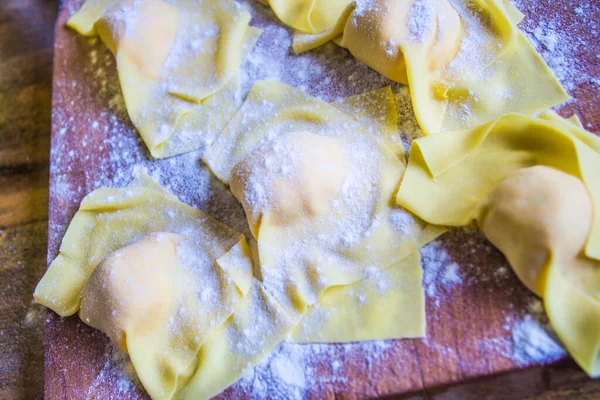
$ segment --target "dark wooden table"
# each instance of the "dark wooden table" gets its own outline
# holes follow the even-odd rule
[[[45,310],[32,306],[32,291],[45,269],[46,260],[48,183],[53,45],[53,27],[57,11],[57,0],[0,0],[0,395],[0,399],[42,398],[44,353],[43,339]]]
[[[43,379],[44,349],[43,340],[45,311],[32,303],[32,291],[46,268],[47,218],[52,70],[53,26],[56,18],[57,0],[0,0],[0,399],[43,398]],[[539,400],[578,399],[600,399],[600,381],[591,381],[575,389],[549,392],[535,398]],[[485,391],[493,394],[493,388]]]

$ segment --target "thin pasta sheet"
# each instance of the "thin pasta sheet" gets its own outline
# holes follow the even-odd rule
[[[569,97],[543,60],[519,30],[516,24],[524,17],[509,1],[495,0],[417,0],[398,2],[378,0],[374,1],[354,1],[346,9],[335,26],[324,32],[314,35],[297,33],[292,47],[298,54],[332,41],[347,49],[358,59],[392,80],[409,85],[416,117],[423,132],[429,134],[468,128],[480,125],[513,111],[532,115],[566,101]]]
[[[293,340],[300,343],[328,343],[396,339],[424,337],[426,333],[425,304],[423,288],[421,284],[422,276],[421,260],[418,252],[414,252],[397,264],[384,270],[375,272],[370,276],[354,284],[329,288],[317,304],[309,308],[303,319],[293,332]],[[432,240],[438,235],[435,234],[425,240]]]
[[[477,128],[420,138],[412,143],[409,162],[397,196],[398,203],[431,224],[458,226],[467,225],[476,219],[485,220],[488,195],[507,176],[534,166],[543,166],[566,174],[582,182],[591,208],[589,234],[576,255],[565,255],[563,248],[571,240],[570,236],[556,242],[546,243],[543,234],[535,235],[536,247],[524,248],[525,243],[518,242],[519,234],[509,234],[505,253],[510,260],[525,256],[541,265],[537,282],[527,285],[542,297],[552,325],[571,354],[590,375],[597,376],[600,372],[600,327],[597,322],[600,316],[600,211],[600,138],[582,129],[576,122],[565,120],[549,110],[537,118],[519,114],[510,114]],[[498,236],[505,227],[494,225],[494,235]],[[552,220],[558,216],[553,214],[534,217]],[[539,205],[547,204],[551,199],[545,198]],[[543,252],[538,254],[526,254],[540,251],[541,245]],[[560,193],[561,188],[556,188],[556,193]]]
[[[258,0],[262,3],[270,6],[281,21],[287,25],[297,30],[304,32],[313,34],[320,33],[332,27],[336,22],[340,15],[351,0],[295,0],[291,1],[287,0]]]
[[[167,2],[162,0],[88,0],[77,13],[70,18],[66,24],[84,36],[98,35],[115,56],[123,95],[130,118],[154,157],[163,158],[206,147],[221,130],[241,103],[239,69],[244,55],[250,51],[260,34],[261,30],[249,26],[251,14],[234,0],[209,0],[198,2],[180,0]]]
[[[444,230],[429,227],[400,208],[394,206],[394,198],[404,166],[389,138],[394,133],[395,103],[390,88],[352,98],[342,105],[334,106],[280,83],[258,81],[251,90],[247,100],[216,142],[204,155],[204,160],[219,179],[230,185],[235,195],[243,203],[255,243],[255,257],[259,262],[257,277],[283,306],[293,319],[298,320],[327,293],[328,288],[353,284],[399,263]],[[358,121],[362,119],[360,114],[354,118],[340,110],[353,108],[359,99],[372,101],[369,105],[381,115],[389,115],[393,120],[382,119],[377,125],[365,126]]]
[[[124,332],[123,343],[115,342],[129,354],[139,379],[153,399],[167,399],[184,397],[199,390],[195,382],[201,379],[203,395],[190,398],[207,398],[223,390],[238,379],[244,371],[267,354],[272,346],[282,340],[294,327],[280,306],[266,294],[261,283],[252,278],[252,258],[244,236],[205,214],[181,202],[150,178],[143,174],[128,187],[119,189],[98,189],[85,198],[67,230],[58,256],[52,263],[35,290],[34,299],[65,317],[76,313],[90,290],[100,290],[100,294],[79,313],[84,322],[90,323],[90,314],[114,316],[133,303],[131,317],[120,325]],[[94,278],[95,269],[105,260],[112,259],[142,243],[149,247],[141,247],[141,260],[150,256],[145,265],[130,265],[129,268],[146,268],[139,274],[121,274],[113,269],[107,276],[117,281],[111,282]],[[255,347],[242,354],[238,349],[244,346],[241,321],[260,321],[261,330],[254,333]],[[101,294],[103,287],[109,284],[127,287],[127,295],[115,303]],[[143,298],[154,302],[159,301],[145,318],[142,313]],[[150,263],[162,261],[160,278],[147,278],[154,273]],[[226,345],[217,341],[223,331],[235,334]],[[172,243],[176,243],[175,260],[165,256]],[[234,355],[239,363],[222,365],[221,360]],[[206,359],[203,354],[213,354]]]

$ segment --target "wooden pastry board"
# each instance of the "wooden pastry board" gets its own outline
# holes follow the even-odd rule
[[[427,299],[427,339],[392,341],[379,359],[369,363],[361,358],[364,352],[340,351],[342,379],[320,380],[320,384],[308,382],[305,398],[359,398],[383,396],[448,399],[519,398],[553,388],[575,385],[589,378],[568,358],[539,362],[516,362],[512,357],[510,324],[523,318],[533,298],[509,270],[501,280],[496,271],[507,266],[503,257],[476,232],[461,232],[444,235],[443,243],[453,261],[459,264],[463,283],[449,288],[438,288],[439,297]],[[155,165],[165,170],[181,161],[147,161],[149,156],[123,111],[114,62],[100,42],[80,37],[65,27],[64,22],[81,4],[81,0],[63,0],[57,22],[55,42],[49,217],[48,262],[56,256],[64,232],[84,195],[101,185],[123,186],[128,182],[133,164],[143,163],[151,169]],[[77,316],[63,319],[48,311],[46,326],[45,397],[49,400],[87,398],[147,398],[143,389],[129,386],[115,374],[114,361],[107,352],[108,341],[104,335],[80,322]],[[305,90],[331,100],[391,84],[376,73],[354,61],[344,50],[331,46],[307,57],[317,57],[318,71],[309,58],[295,59],[288,53],[289,44],[278,44],[278,38],[286,36],[285,29],[277,26],[270,11],[261,6],[252,24],[266,29],[258,44],[266,56],[285,58],[287,64],[277,72],[283,81],[292,81],[299,70],[288,66],[295,63],[307,66]],[[527,16],[524,24],[532,30],[541,19],[553,15],[566,29],[556,28],[576,36],[586,43],[573,62],[591,77],[600,77],[600,46],[593,29],[579,22],[575,1],[551,2],[555,7],[542,0],[522,0],[521,8]],[[208,198],[198,198],[191,186],[207,181],[181,173],[162,179],[179,198],[234,226],[242,210],[222,190]],[[600,132],[600,86],[590,81],[577,83],[570,92],[577,100],[561,108],[560,113],[567,117],[576,112],[588,130]],[[313,376],[326,377],[333,373],[329,355],[315,361]],[[237,384],[222,393],[221,398],[248,398],[242,386]],[[255,60],[249,68],[258,71],[270,68]],[[587,12],[596,8],[596,19],[600,16],[598,6],[588,5]],[[339,348],[330,344],[330,355]],[[199,164],[192,161],[190,165],[200,170]]]

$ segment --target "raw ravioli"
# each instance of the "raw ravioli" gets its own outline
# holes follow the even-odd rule
[[[288,313],[289,309],[279,303],[268,287],[253,277],[251,251],[242,235],[199,211],[182,203],[146,175],[142,174],[130,186],[122,189],[98,189],[85,198],[67,230],[58,256],[40,282],[34,294],[36,301],[67,317],[79,311],[83,321],[106,332],[113,342],[129,354],[140,381],[153,399],[181,398],[206,399],[217,394],[233,383],[297,328],[294,341],[347,341],[422,336],[424,332],[424,303],[418,252],[414,252],[399,263],[381,271],[369,267],[366,279],[346,286],[329,289],[323,294],[319,307],[328,310],[328,318],[314,326],[316,313],[309,308],[307,317]],[[396,226],[404,232],[415,231],[415,241],[424,243],[434,239],[444,229],[424,228],[400,209],[395,209]],[[386,318],[372,319],[385,311]],[[354,299],[361,301],[355,308]]]
[[[506,255],[513,268],[525,285],[543,298],[551,323],[572,355],[591,376],[599,376],[600,369],[600,261],[587,257],[583,252],[591,227],[594,213],[591,196],[585,184],[577,177],[547,166],[535,166],[518,170],[510,174],[491,190],[478,222],[482,230],[492,243]]]
[[[277,16],[282,22],[291,27],[300,31],[313,34],[320,33],[330,28],[334,25],[345,8],[352,0],[259,0],[261,3],[270,5]]]
[[[233,0],[206,0],[201,2],[149,0],[88,0],[77,13],[70,18],[67,25],[85,36],[98,35],[115,56],[122,91],[130,118],[154,157],[163,158],[206,147],[222,129],[240,104],[239,67],[244,56],[253,46],[261,31],[248,25],[251,17],[248,11]]]
[[[106,331],[114,342],[128,352],[140,381],[153,399],[185,398],[187,392],[199,390],[194,382],[202,379],[206,398],[223,390],[241,376],[240,366],[248,367],[270,352],[270,346],[256,346],[252,352],[242,353],[230,346],[245,346],[238,321],[252,320],[257,312],[261,313],[261,331],[255,333],[255,338],[264,337],[265,343],[279,343],[294,326],[281,308],[266,294],[260,282],[253,279],[251,254],[243,235],[180,201],[145,175],[141,175],[138,181],[123,189],[98,189],[86,197],[66,232],[59,255],[52,263],[34,292],[35,300],[63,316],[72,315],[78,311],[83,297],[83,307],[79,314],[84,321]],[[223,331],[238,333],[228,347],[215,341]],[[234,350],[239,364],[222,365],[220,361],[230,356]],[[143,310],[154,306],[149,320]],[[157,292],[160,296],[161,308],[155,305]],[[163,253],[153,255],[151,248],[161,249]],[[212,359],[203,358],[199,354],[214,354]],[[140,292],[120,293],[134,288]],[[169,265],[155,264],[161,259]],[[148,297],[147,290],[157,290]],[[99,264],[104,271],[95,272]],[[212,373],[217,370],[221,371],[217,377]],[[162,281],[150,279],[151,275]],[[151,262],[145,257],[154,257]]]
[[[570,353],[588,374],[597,377],[600,372],[600,242],[600,138],[584,130],[576,123],[562,119],[556,113],[547,111],[538,118],[517,114],[510,114],[475,129],[447,133],[418,139],[412,143],[409,162],[397,198],[398,203],[426,221],[435,224],[456,226],[467,225],[477,218],[484,232],[506,255],[519,276],[529,288],[542,297],[552,325]]]
[[[231,185],[232,190],[244,206],[250,227],[256,241],[256,258],[260,263],[258,278],[296,321],[322,297],[329,287],[353,284],[399,263],[444,230],[429,227],[394,205],[394,198],[404,166],[397,154],[387,144],[392,133],[391,123],[384,120],[370,129],[360,123],[361,115],[355,119],[340,109],[356,107],[357,97],[338,108],[281,83],[260,81],[255,84],[243,106],[204,157],[211,170],[224,182]],[[378,114],[395,116],[395,103],[390,88],[361,96],[362,100],[371,99],[371,107],[379,109]],[[410,332],[420,331],[423,318],[419,316]],[[365,339],[370,335],[362,333],[355,340]],[[417,297],[423,294],[417,290],[412,291]]]
[[[293,45],[295,52],[300,53],[322,45],[331,40],[350,51],[355,57],[392,80],[409,85],[415,113],[421,129],[428,134],[477,126],[511,112],[534,114],[568,100],[568,96],[551,71],[515,25],[524,17],[509,1],[493,0],[419,0],[401,1],[378,0],[369,2],[355,1],[348,6],[334,27],[318,35],[296,34]]]
[[[87,324],[106,333],[112,341],[124,352],[128,352],[127,341],[136,336],[145,336],[167,324],[176,307],[180,307],[179,299],[188,297],[180,294],[194,287],[185,283],[185,273],[178,254],[183,251],[187,237],[183,235],[159,232],[149,235],[130,245],[111,253],[94,269],[81,292],[81,305],[79,311],[80,318]]]

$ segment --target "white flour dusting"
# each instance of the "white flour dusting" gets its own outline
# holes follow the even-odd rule
[[[498,42],[496,33],[482,17],[482,15],[473,10],[474,6],[472,2],[468,0],[450,0],[451,5],[456,9],[460,16],[465,29],[465,33],[462,39],[460,49],[458,53],[448,66],[447,73],[456,78],[464,76],[466,70],[478,75],[482,75],[483,70],[487,67],[501,49],[497,45]]]
[[[421,249],[421,253],[423,269],[423,284],[426,295],[434,300],[436,306],[440,306],[440,292],[448,293],[454,286],[459,285],[463,283],[459,270],[459,265],[453,262],[449,255],[438,240],[427,245]]]
[[[304,368],[301,361],[296,357],[291,356],[293,355],[280,352],[276,358],[272,359],[270,363],[271,375],[277,378],[285,384],[291,386],[298,388],[304,388],[306,385],[306,378]]]
[[[407,234],[411,232],[411,226],[415,223],[415,218],[409,213],[402,209],[399,208],[395,209],[391,209],[389,219],[393,228],[400,232]]]
[[[578,47],[584,44],[571,35],[564,35],[558,30],[558,23],[554,21],[540,21],[538,25],[532,30],[527,31],[529,39],[537,49],[566,89],[573,90],[577,84],[588,80],[589,76],[581,72],[579,67],[575,62],[575,58],[571,55],[578,50]]]
[[[25,316],[24,320],[24,324],[29,327],[30,326],[35,326],[40,324],[44,319],[46,314],[46,310],[41,306],[37,304],[32,304],[28,310]]]
[[[256,399],[267,398],[275,400],[292,399],[301,399],[309,397],[311,393],[318,393],[319,389],[347,384],[349,379],[348,370],[353,367],[350,360],[358,360],[366,365],[365,375],[371,376],[376,363],[389,357],[390,342],[382,341],[363,342],[347,344],[298,344],[285,341],[281,343],[264,361],[254,367],[236,384],[234,390],[239,390],[246,395]],[[327,372],[321,373],[324,368]]]
[[[450,0],[451,4],[461,17],[465,32],[457,55],[448,65],[444,73],[452,80],[458,81],[468,73],[479,80],[486,80],[488,72],[486,68],[497,56],[502,49],[498,44],[496,32],[482,16],[474,10],[474,3],[468,0]],[[469,101],[478,102],[477,94],[470,90],[464,94],[464,100],[460,102],[453,101],[449,103],[446,112],[458,120],[468,121],[472,116],[472,111]]]
[[[465,337],[463,346],[483,358],[494,358],[504,359],[521,366],[525,366],[533,364],[547,364],[565,357],[568,353],[562,348],[543,311],[539,312],[531,312],[524,314],[511,314],[506,317],[506,323],[501,332],[490,332],[484,337]],[[437,343],[430,338],[425,338],[424,343],[427,347],[435,352],[437,357],[443,357],[445,363],[458,365],[466,361],[461,358],[461,354],[452,343]],[[539,310],[542,302],[535,297],[526,308],[530,311],[532,306]],[[477,369],[476,365],[470,366]]]
[[[530,300],[526,307],[527,314],[522,319],[517,321],[512,328],[511,333],[513,348],[512,359],[519,363],[524,365],[533,362],[547,361],[560,359],[567,354],[553,330],[545,313],[543,302],[537,297]]]
[[[567,90],[572,91],[582,84],[591,81],[594,77],[589,74],[590,69],[588,64],[581,62],[585,59],[593,59],[595,46],[590,46],[589,39],[598,40],[600,36],[600,4],[594,1],[586,2],[566,2],[559,0],[538,1],[534,0],[513,0],[520,10],[527,10],[536,18],[525,18],[520,27]],[[572,12],[565,12],[566,18],[547,10],[559,8]],[[583,35],[578,33],[579,29],[584,29]]]
[[[99,374],[88,388],[85,397],[86,399],[101,398],[108,400],[116,400],[133,398],[137,398],[136,393],[140,391],[141,386],[129,357],[110,342],[106,345],[106,351],[102,360],[103,364]]]
[[[512,337],[514,348],[512,358],[520,364],[526,364],[532,362],[549,360],[562,358],[566,355],[565,351],[551,335],[551,328],[548,326],[544,326],[537,321],[530,315],[526,315],[523,320],[518,322],[512,329]]]
[[[53,120],[51,197],[60,204],[54,206],[62,215],[52,217],[49,229],[50,240],[59,243],[69,220],[84,195],[101,186],[120,187],[127,185],[134,168],[145,168],[183,201],[201,209],[239,230],[249,233],[242,208],[225,187],[215,179],[201,162],[201,151],[163,160],[150,160],[145,146],[129,122],[120,90],[113,58],[97,39],[82,42],[78,51],[87,51],[89,63],[83,66],[83,80],[73,81],[69,75],[60,76],[55,82],[73,87],[68,99],[57,98],[63,106],[54,109]],[[390,82],[332,44],[301,56],[295,56],[290,52],[291,32],[277,23],[271,9],[248,1],[254,18],[252,24],[265,29],[257,45],[244,62],[242,76],[246,93],[255,79],[280,80],[325,100],[331,101],[391,84],[395,92],[400,114],[399,130],[407,151],[411,140],[422,135],[414,116],[407,88]],[[321,389],[342,388],[359,374],[364,379],[376,379],[376,366],[394,356],[394,341],[379,341],[340,345],[318,344],[302,345],[283,342],[260,364],[251,370],[233,388],[234,392],[248,397],[282,399],[308,397]],[[451,258],[442,242],[435,242],[421,250],[424,271],[423,284],[428,300],[439,307],[441,298],[452,296],[464,287],[484,284],[504,298],[513,291],[521,292],[508,265],[493,271]],[[482,346],[493,355],[501,355],[522,365],[555,360],[565,354],[544,320],[541,302],[529,303],[525,317],[508,306],[504,337],[485,332],[472,346]],[[524,26],[529,38],[568,89],[584,81],[600,82],[597,77],[590,77],[576,56],[587,45],[576,35],[569,35],[565,25],[553,20],[549,13],[538,12],[539,18],[526,19]],[[88,389],[88,398],[105,394],[104,387],[117,387],[115,398],[135,398],[136,384],[130,373],[131,363],[111,347],[107,351],[93,386]],[[587,30],[597,31],[598,9],[592,1],[573,7],[573,14]],[[489,244],[476,237],[463,244],[461,251],[487,255],[494,252]],[[442,357],[459,358],[455,344],[440,344],[428,339],[427,345]],[[520,0],[521,9],[544,7],[544,1]],[[406,215],[395,214],[390,217],[401,231],[407,222]],[[441,306],[428,315],[430,325],[445,308]],[[39,319],[37,312],[33,311],[24,318],[26,324]],[[86,110],[99,107],[103,110],[92,118]],[[58,70],[67,75],[69,68],[63,67]],[[457,110],[468,116],[469,109]],[[477,45],[478,37],[474,34],[473,45]],[[510,289],[501,285],[511,283]],[[475,61],[486,63],[484,58]]]
[[[410,40],[416,43],[425,43],[427,36],[433,29],[436,18],[436,12],[434,4],[432,0],[416,0],[410,10],[408,17],[409,39]]]
[[[442,283],[445,285],[449,285],[453,284],[458,285],[463,283],[462,279],[459,274],[459,267],[457,263],[452,263],[446,267],[444,274],[442,277]]]

